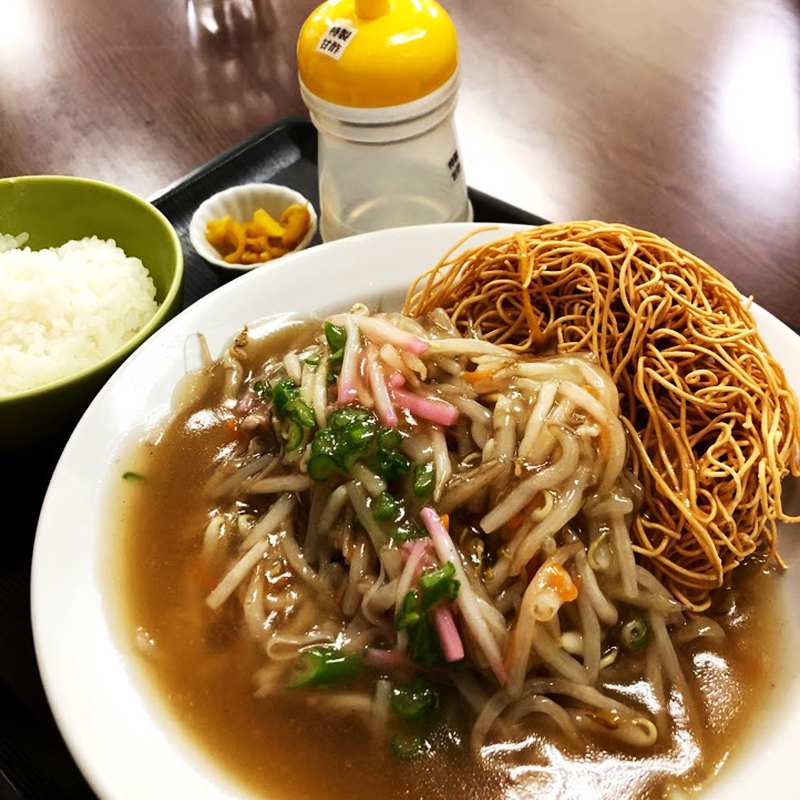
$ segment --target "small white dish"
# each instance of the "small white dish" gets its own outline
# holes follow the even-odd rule
[[[294,253],[307,247],[317,230],[317,215],[312,204],[300,193],[284,186],[266,183],[251,183],[233,187],[214,194],[200,205],[192,216],[189,228],[190,241],[198,254],[208,262],[224,270],[234,272],[248,272],[264,264],[233,264],[225,262],[218,251],[206,240],[206,226],[209,221],[224,218],[227,214],[233,219],[241,222],[252,218],[255,211],[262,207],[274,219],[279,220],[283,212],[292,204],[307,205],[310,213],[309,228],[302,240],[290,253]]]

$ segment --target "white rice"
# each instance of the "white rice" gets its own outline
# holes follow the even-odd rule
[[[24,232],[16,236],[9,234],[0,234],[0,254],[6,251],[22,246],[28,239],[30,234]]]
[[[28,235],[0,235],[0,396],[13,394],[54,382],[93,365],[116,351],[151,319],[158,307],[154,283],[140,260],[126,255],[112,240],[104,241],[94,237],[68,242],[60,247],[37,251],[22,247]]]

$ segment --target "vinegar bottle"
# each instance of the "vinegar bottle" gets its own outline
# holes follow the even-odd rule
[[[459,80],[458,42],[455,28],[447,13],[433,0],[327,0],[308,17],[298,38],[298,65],[302,95],[319,135],[320,234],[325,241],[380,229],[418,224],[472,220],[472,210],[459,154],[453,117]]]

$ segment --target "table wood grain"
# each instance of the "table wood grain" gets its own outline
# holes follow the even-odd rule
[[[444,2],[460,33],[462,82],[456,118],[467,179],[473,186],[552,220],[596,218],[652,229],[709,261],[784,321],[800,327],[800,8],[796,0],[481,0],[452,0]],[[304,113],[296,76],[295,44],[300,25],[316,4],[305,0],[210,0],[210,18],[191,0],[0,0],[3,40],[0,50],[0,175],[68,173],[109,181],[147,197],[273,121]]]

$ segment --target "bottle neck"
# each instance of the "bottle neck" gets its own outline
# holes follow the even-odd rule
[[[357,17],[362,20],[371,20],[376,19],[387,14],[391,11],[391,0],[355,0],[355,12]]]
[[[310,92],[304,84],[300,82],[302,97],[311,114],[313,122],[319,131],[355,141],[369,143],[396,141],[421,135],[433,128],[452,115],[456,105],[459,80],[459,69],[443,86],[426,96],[407,104],[378,108],[356,108],[329,103]]]

